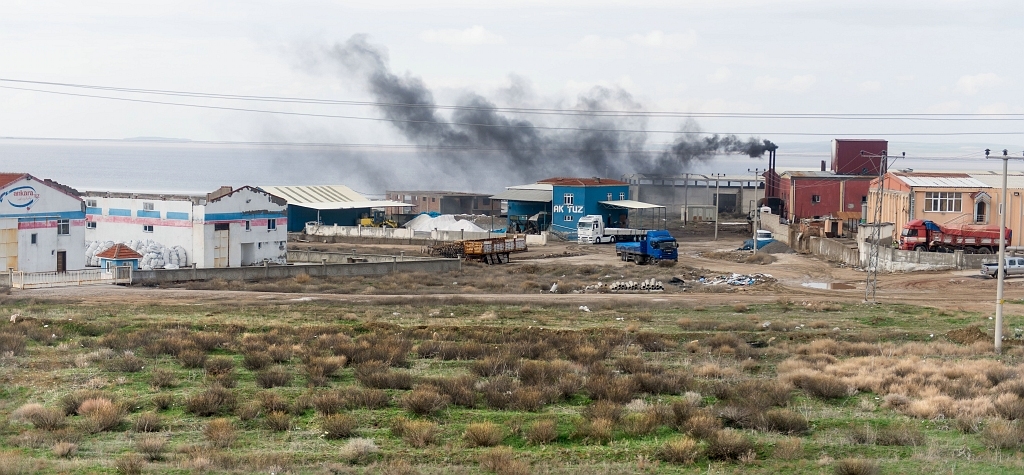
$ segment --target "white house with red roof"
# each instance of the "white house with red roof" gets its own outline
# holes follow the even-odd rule
[[[42,180],[26,173],[0,173],[0,262],[5,268],[28,272],[66,271],[85,268],[84,232],[85,228],[85,204],[76,190],[50,180]]]

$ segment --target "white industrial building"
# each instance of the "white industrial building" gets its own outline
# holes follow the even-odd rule
[[[287,207],[284,199],[254,187],[245,186],[235,189],[224,187],[205,195],[154,194],[92,191],[84,193],[86,226],[85,235],[89,265],[99,265],[96,254],[115,242],[126,243],[145,257],[140,263],[141,268],[208,267],[235,267],[271,263],[284,264],[286,260],[287,232]]]
[[[41,180],[29,174],[17,173],[0,174],[0,259],[5,263],[4,267],[25,272],[59,272],[85,268],[84,247],[85,213],[84,204],[76,190],[49,180]]]

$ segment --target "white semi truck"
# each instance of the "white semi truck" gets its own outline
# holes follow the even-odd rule
[[[577,226],[577,240],[579,244],[589,244],[610,243],[628,241],[636,241],[641,239],[647,234],[647,230],[624,228],[607,228],[604,224],[604,217],[599,215],[586,215],[579,219]]]

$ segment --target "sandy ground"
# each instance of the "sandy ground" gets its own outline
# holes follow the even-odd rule
[[[863,302],[866,274],[854,268],[842,267],[806,255],[794,254],[775,254],[777,261],[769,265],[746,264],[702,257],[704,253],[737,249],[743,238],[737,233],[726,233],[716,242],[710,236],[684,237],[680,240],[680,265],[705,269],[712,275],[736,273],[767,273],[776,278],[780,284],[768,289],[746,289],[725,293],[700,293],[671,291],[653,294],[468,294],[458,296],[465,299],[487,302],[558,302],[583,304],[608,300],[677,302],[703,305],[770,302],[786,299],[797,301],[839,301],[851,303]],[[313,294],[167,289],[102,285],[96,286],[14,291],[14,295],[22,298],[67,299],[85,304],[126,303],[198,304],[205,302],[291,302],[311,299],[354,302],[391,301],[404,296]],[[906,303],[954,310],[958,309],[985,312],[994,310],[996,281],[982,277],[977,271],[949,271],[880,275],[875,301],[886,303]],[[513,264],[494,267],[495,272],[504,272],[519,263],[528,262],[552,264],[634,266],[617,259],[612,245],[582,246],[572,243],[555,243],[515,256]],[[424,250],[418,245],[400,245],[392,246],[349,244],[295,243],[296,248],[311,246],[315,249],[391,253],[403,251],[408,255],[418,255]],[[1024,299],[1024,278],[1007,279],[1006,300]],[[1007,312],[1024,312],[1024,305],[1009,303]],[[453,295],[443,294],[434,297],[443,298]]]

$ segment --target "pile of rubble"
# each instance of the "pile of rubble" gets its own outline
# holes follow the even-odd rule
[[[618,281],[607,284],[600,282],[596,284],[587,286],[581,291],[573,291],[576,293],[608,292],[648,291],[649,292],[665,291],[664,286],[662,282],[652,278],[638,282],[636,281]]]
[[[755,274],[738,274],[734,273],[730,275],[724,275],[712,277],[700,277],[698,280],[701,284],[710,285],[750,286],[762,283],[766,283],[775,282],[775,279],[769,274],[753,273]]]

